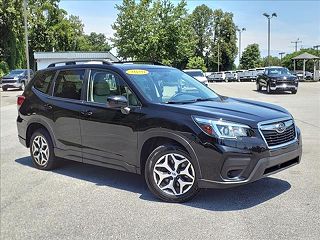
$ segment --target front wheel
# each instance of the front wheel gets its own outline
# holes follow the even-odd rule
[[[291,92],[292,94],[296,94],[297,92],[297,90],[292,90]]]
[[[261,91],[262,89],[261,85],[258,83],[256,83],[256,89],[257,91]]]
[[[2,87],[3,92],[4,91],[7,91],[9,89],[6,87]]]
[[[267,93],[270,94],[273,92],[270,87],[270,86],[269,82],[267,85]]]
[[[196,176],[195,165],[189,154],[178,147],[171,145],[163,145],[156,148],[149,156],[145,168],[145,179],[150,191],[163,201],[170,202],[184,202],[190,200],[197,194],[199,190]]]

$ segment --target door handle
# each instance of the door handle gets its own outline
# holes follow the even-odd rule
[[[48,104],[45,104],[44,107],[49,110],[51,110],[53,108],[52,105]]]
[[[93,112],[89,110],[85,111],[81,111],[81,113],[80,111],[81,115],[89,117],[90,116],[94,113]]]

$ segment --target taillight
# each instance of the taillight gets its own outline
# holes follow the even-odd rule
[[[20,108],[23,103],[25,99],[25,96],[19,95],[17,99],[17,107]]]

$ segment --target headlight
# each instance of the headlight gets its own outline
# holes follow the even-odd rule
[[[193,118],[195,122],[200,128],[203,132],[211,136],[216,136],[220,138],[229,138],[233,139],[238,137],[242,137],[251,136],[251,134],[250,127],[246,125],[236,123],[228,122],[221,120],[216,120],[207,118],[199,117],[194,116]]]

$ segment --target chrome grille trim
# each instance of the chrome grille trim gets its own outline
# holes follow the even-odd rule
[[[270,149],[280,148],[291,144],[297,141],[297,133],[295,123],[293,119],[289,117],[285,118],[282,118],[265,121],[259,122],[258,125],[258,129],[261,136],[268,147]],[[276,142],[278,141],[282,143],[274,145],[269,145],[265,135],[262,131],[275,131],[274,125],[282,121],[284,123],[286,127],[286,131],[282,133],[276,133],[280,135],[281,136],[276,136],[281,139],[279,140],[280,139],[272,140]],[[295,139],[291,140],[292,137],[286,133],[286,132],[288,128],[291,133],[292,129],[294,132],[294,138]],[[286,142],[282,142],[280,141],[284,139],[288,139],[290,141]],[[283,135],[280,134],[285,134]]]

